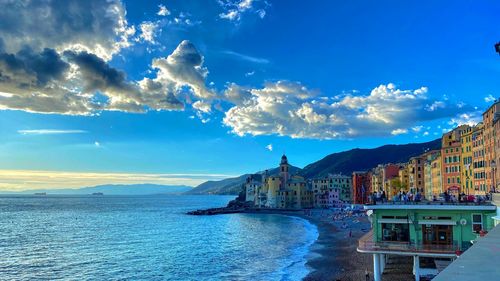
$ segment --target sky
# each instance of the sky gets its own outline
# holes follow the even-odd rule
[[[291,164],[302,167],[329,154],[358,147],[369,148],[382,145],[429,141],[441,137],[442,133],[460,124],[480,122],[481,113],[500,95],[500,58],[493,45],[500,40],[498,24],[500,5],[497,1],[299,1],[230,0],[168,1],[97,0],[24,1],[0,1],[0,190],[79,187],[105,183],[124,183],[195,184],[278,166],[281,154],[286,153]]]

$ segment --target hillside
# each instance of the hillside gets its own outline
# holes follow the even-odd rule
[[[361,149],[357,148],[346,151],[331,154],[318,161],[310,164],[302,169],[295,167],[290,172],[297,173],[307,178],[323,176],[329,173],[340,173],[349,175],[354,171],[364,171],[375,167],[379,164],[388,163],[398,163],[407,162],[411,157],[419,155],[428,150],[439,149],[441,146],[441,139],[437,139],[433,141],[422,143],[415,143],[400,145],[385,145],[377,148],[369,149]],[[186,193],[189,194],[228,194],[235,195],[240,192],[242,185],[250,174],[245,174],[238,177],[225,179],[220,181],[208,181],[201,184]],[[270,174],[279,173],[278,168],[270,170]]]
[[[98,192],[100,192],[106,195],[140,195],[163,194],[177,194],[185,192],[193,188],[189,186],[179,185],[167,185],[145,184],[117,185],[114,185],[102,185],[90,187],[77,188],[73,189],[69,188],[63,189],[48,189],[26,190],[18,192],[0,192],[6,194],[30,194],[39,193],[56,194],[79,195],[86,195]]]
[[[241,190],[242,186],[245,182],[247,178],[250,174],[245,174],[238,177],[230,178],[218,181],[208,181],[201,184],[186,193],[187,194],[220,194],[237,195]],[[292,166],[291,165],[290,170],[291,175],[300,172],[300,168]],[[268,170],[270,175],[279,173],[279,168],[274,168]],[[264,171],[259,171],[254,174],[260,174],[264,173]]]
[[[400,145],[385,145],[377,148],[369,149],[360,149],[358,148],[342,152],[331,154],[318,161],[310,164],[303,168],[300,174],[307,178],[322,176],[331,173],[337,173],[350,174],[354,171],[363,171],[373,168],[379,164],[388,163],[398,163],[407,162],[411,157],[419,155],[428,149],[431,150],[441,148],[441,139],[437,139],[433,141],[424,143],[416,143]]]

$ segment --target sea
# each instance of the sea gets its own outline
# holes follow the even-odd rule
[[[0,280],[300,280],[309,273],[306,263],[310,247],[319,236],[316,226],[301,218],[281,215],[234,214],[210,216],[190,216],[185,213],[191,210],[225,206],[235,196],[171,195],[133,196],[57,195],[36,196],[21,195],[1,195],[0,200]]]

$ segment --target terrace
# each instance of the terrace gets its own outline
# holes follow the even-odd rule
[[[398,242],[392,241],[374,242],[373,232],[372,230],[359,239],[357,251],[363,253],[370,253],[395,254],[412,256],[416,254],[420,256],[445,257],[456,257],[459,250],[460,251],[465,251],[462,247],[455,242],[449,245],[441,245],[417,243],[417,244],[409,242]]]
[[[402,201],[395,201],[377,202],[374,204],[368,204],[364,205],[364,209],[368,210],[381,209],[430,209],[453,210],[461,209],[468,210],[496,210],[496,206],[491,203],[491,201],[471,202],[452,202],[432,201],[428,201],[424,200],[419,202],[411,201],[404,202]]]

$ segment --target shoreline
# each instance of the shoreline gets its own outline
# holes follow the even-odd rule
[[[241,213],[264,214],[279,214],[298,217],[305,219],[316,226],[319,234],[318,239],[309,247],[309,252],[306,256],[306,266],[310,271],[303,280],[309,281],[338,280],[365,280],[365,270],[368,270],[371,278],[373,270],[371,256],[357,252],[358,239],[366,233],[371,227],[366,216],[339,216],[339,220],[333,221],[332,216],[338,210],[322,210],[312,209],[310,215],[304,213],[304,210],[269,210],[261,209],[255,210],[247,210]],[[351,237],[348,236],[351,230]]]

